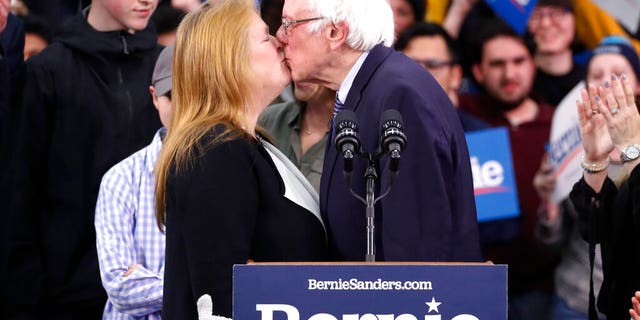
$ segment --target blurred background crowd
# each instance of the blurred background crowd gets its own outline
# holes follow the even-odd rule
[[[597,85],[604,84],[612,74],[626,74],[637,96],[640,92],[640,61],[638,57],[640,29],[623,22],[619,16],[591,0],[538,0],[528,16],[524,32],[520,32],[484,0],[390,0],[394,15],[396,38],[394,47],[424,67],[435,78],[456,108],[462,124],[466,132],[495,127],[508,127],[520,206],[520,217],[479,224],[484,259],[509,265],[509,319],[586,319],[603,277],[600,254],[590,258],[589,244],[580,237],[575,209],[568,200],[556,204],[549,198],[555,184],[545,148],[548,144],[555,110],[576,85],[582,82]],[[22,21],[24,28],[24,60],[28,61],[56,40],[64,23],[91,4],[91,0],[12,0],[11,12]],[[150,18],[159,46],[168,46],[174,42],[177,28],[186,13],[198,9],[201,4],[200,0],[161,0]],[[308,123],[306,133],[315,139],[305,141],[288,155],[301,169],[317,190],[323,164],[314,162],[322,159],[326,134],[314,135]],[[334,92],[307,84],[294,83],[282,93],[274,103],[305,104],[307,115],[313,115],[314,105],[328,110],[333,107]],[[255,1],[273,36],[281,26],[281,14],[284,0]],[[261,123],[273,133],[279,131],[278,124],[269,119],[269,112],[279,112],[278,106],[267,112]],[[320,111],[319,124],[325,124],[331,113]],[[287,133],[284,137],[283,148],[289,143]],[[104,297],[95,302],[102,309]],[[5,157],[13,151],[4,149]],[[303,158],[307,151],[312,159]]]

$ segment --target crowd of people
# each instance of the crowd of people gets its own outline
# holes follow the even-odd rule
[[[519,34],[483,1],[370,0],[366,1],[312,0],[76,0],[70,1],[0,0],[0,198],[5,205],[0,241],[0,319],[208,319],[232,318],[232,266],[252,262],[401,261],[498,263],[508,265],[508,319],[640,319],[640,286],[636,212],[640,154],[640,65],[638,36],[623,27],[612,15],[587,0],[539,0],[528,17],[525,34]],[[477,223],[472,174],[465,133],[496,127],[508,128],[519,207],[518,217]],[[547,147],[557,111],[573,90],[582,90],[578,101],[571,101],[580,129],[583,175],[561,201],[551,200],[557,180]],[[402,151],[400,172],[393,175],[398,160],[381,152],[380,115],[391,109],[401,112],[410,146]],[[370,158],[380,172],[372,187],[378,195],[392,189],[375,206],[375,252],[369,256],[364,204],[351,194],[366,194],[368,161],[344,161],[352,154]],[[348,150],[335,137],[341,113],[358,118],[359,146]]]

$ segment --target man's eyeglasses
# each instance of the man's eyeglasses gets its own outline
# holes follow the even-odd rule
[[[428,59],[430,60],[414,60],[421,65],[426,69],[430,71],[435,71],[440,70],[445,67],[451,66],[455,63],[454,62],[450,60],[449,61],[433,59]]]
[[[532,12],[529,18],[528,22],[530,26],[538,26],[542,21],[544,17],[548,17],[553,23],[557,23],[568,13],[572,11],[568,8],[546,8],[544,9],[537,9]]]
[[[292,20],[286,20],[283,16],[281,19],[281,24],[284,29],[286,35],[288,35],[289,29],[291,27],[296,24],[308,22],[317,20],[324,19],[324,17],[317,17],[304,19]]]

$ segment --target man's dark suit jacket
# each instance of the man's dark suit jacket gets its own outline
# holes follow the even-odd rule
[[[400,161],[400,171],[388,196],[376,204],[375,231],[376,261],[480,261],[481,257],[469,155],[462,127],[455,110],[447,96],[428,72],[404,55],[384,46],[378,45],[372,49],[357,74],[345,102],[344,109],[354,111],[359,119],[361,142],[366,151],[373,152],[378,148],[380,137],[380,114],[387,109],[397,109],[403,117],[408,142]],[[328,231],[333,260],[364,261],[366,250],[366,230],[365,205],[348,192],[343,176],[343,159],[331,141],[325,156],[320,195],[321,209]],[[360,158],[355,160],[351,186],[362,197],[365,193],[365,172],[367,160]],[[376,162],[379,175],[376,187],[376,195],[380,195],[388,185],[388,155]]]

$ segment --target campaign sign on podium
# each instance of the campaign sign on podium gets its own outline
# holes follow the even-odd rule
[[[357,264],[251,264],[234,266],[233,319],[252,320],[461,320],[494,320],[507,319],[507,266],[488,264],[361,263]]]

